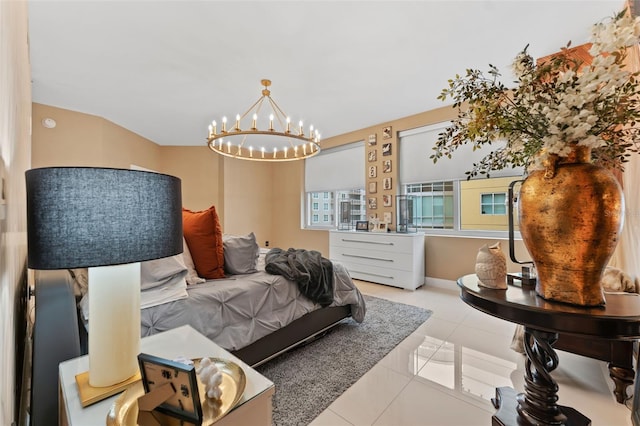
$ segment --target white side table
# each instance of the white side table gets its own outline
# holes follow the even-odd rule
[[[245,424],[271,426],[272,422],[272,398],[275,392],[275,387],[273,383],[246,364],[202,335],[190,326],[184,326],[141,339],[141,352],[169,359],[174,359],[181,356],[188,358],[213,357],[227,359],[236,363],[243,369],[247,379],[244,394],[236,407],[224,417],[216,422],[216,426]],[[76,375],[88,370],[88,356],[83,356],[60,363],[59,368],[60,401],[59,416],[59,424],[73,426],[104,426],[109,410],[119,394],[84,408],[81,405],[75,379]]]

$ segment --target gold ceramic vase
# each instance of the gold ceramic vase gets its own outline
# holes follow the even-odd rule
[[[583,306],[597,306],[605,303],[601,282],[603,272],[616,247],[623,224],[624,202],[622,190],[615,177],[608,170],[590,163],[590,150],[583,147],[576,147],[571,155],[560,162],[550,161],[545,170],[532,171],[522,184],[519,197],[519,216],[522,239],[536,267],[537,275],[536,293],[545,299]]]

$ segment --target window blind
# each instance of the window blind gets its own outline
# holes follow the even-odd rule
[[[464,173],[472,169],[474,163],[478,163],[483,157],[499,146],[496,144],[473,151],[473,146],[469,144],[461,146],[455,151],[450,159],[445,157],[441,158],[434,164],[430,157],[435,151],[433,150],[439,134],[451,123],[447,121],[402,132],[398,135],[400,139],[399,148],[399,160],[400,164],[399,175],[400,182],[404,184],[451,180],[465,180],[468,176]],[[510,168],[492,172],[490,177],[517,176],[522,175],[522,168]]]
[[[316,192],[365,188],[365,154],[364,141],[361,141],[339,147],[323,150],[320,154],[305,160],[305,192]]]

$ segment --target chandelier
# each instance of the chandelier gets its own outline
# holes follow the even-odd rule
[[[223,116],[220,128],[215,120],[209,125],[207,141],[208,147],[213,151],[219,154],[234,158],[259,161],[288,161],[304,159],[315,155],[320,152],[320,133],[310,125],[306,135],[302,120],[296,126],[292,125],[290,117],[286,115],[271,97],[269,88],[271,81],[265,78],[260,82],[264,86],[261,97],[242,115],[236,114],[235,123],[228,123],[227,118]],[[251,118],[251,126],[247,125]],[[262,110],[265,105],[267,111]]]

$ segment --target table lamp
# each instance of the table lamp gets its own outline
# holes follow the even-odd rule
[[[42,270],[88,268],[89,326],[89,372],[76,375],[83,407],[117,393],[139,377],[137,357],[140,343],[140,262],[176,255],[183,252],[181,182],[177,177],[145,171],[107,168],[77,167],[52,167],[34,169],[26,171],[28,268]]]

